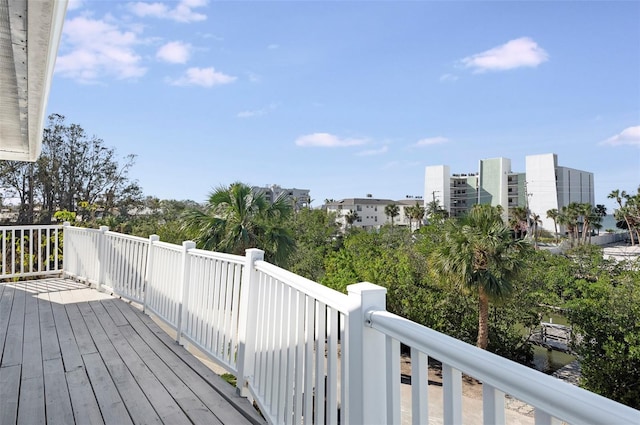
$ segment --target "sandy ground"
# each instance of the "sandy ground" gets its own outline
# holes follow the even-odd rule
[[[615,259],[619,261],[624,260],[637,260],[640,256],[640,244],[637,243],[633,246],[627,243],[617,243],[603,246],[603,256],[606,258],[611,258]]]
[[[462,407],[462,420],[464,424],[483,424],[482,384],[476,380],[463,375],[462,390],[463,396]],[[435,367],[429,367],[429,408],[429,424],[443,424],[443,398],[441,369]],[[507,397],[505,401],[505,422],[511,425],[534,425],[534,414],[533,407],[518,400]],[[401,372],[403,376],[401,388],[402,421],[403,425],[411,424],[411,387],[410,383],[411,365],[410,358],[403,356],[401,360]]]

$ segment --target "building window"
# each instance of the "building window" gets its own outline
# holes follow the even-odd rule
[[[362,218],[360,217],[358,217],[357,220],[357,222],[362,222]]]
[[[376,219],[379,217],[375,216],[374,219],[375,222],[379,221]]]
[[[357,205],[356,208],[357,211],[362,211],[362,207],[361,205]]]

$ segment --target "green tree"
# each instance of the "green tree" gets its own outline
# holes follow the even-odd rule
[[[559,211],[558,210],[554,208],[554,209],[547,210],[546,215],[546,217],[552,219],[554,224],[554,234],[556,242],[557,244],[558,242],[558,236],[559,238],[558,231],[558,219],[560,215]]]
[[[540,215],[539,215],[535,213],[531,213],[529,219],[531,224],[532,230],[532,237],[534,242],[534,246],[537,250],[538,245],[537,240],[538,242],[538,226],[542,223]]]
[[[574,202],[573,202],[566,206],[563,206],[560,212],[558,219],[558,223],[565,226],[567,230],[569,237],[571,247],[575,246],[576,242],[578,239],[579,219],[580,215],[579,204]]]
[[[284,265],[294,248],[294,242],[289,229],[284,225],[292,214],[291,202],[285,197],[279,197],[271,203],[266,200],[264,194],[255,192],[246,184],[236,182],[226,186],[220,186],[211,193],[203,211],[195,209],[185,212],[185,228],[193,237],[199,248],[240,255],[244,255],[246,249],[257,248],[264,250],[266,259],[278,265]]]
[[[400,213],[399,206],[396,204],[392,203],[385,206],[385,215],[390,218],[392,228],[394,225],[394,220]]]
[[[514,233],[514,237],[520,239],[524,237],[526,233],[528,227],[527,223],[528,219],[528,213],[525,207],[518,206],[510,209],[509,217],[508,222],[510,227]]]
[[[511,230],[502,222],[501,211],[488,205],[475,205],[462,220],[450,220],[445,225],[444,238],[434,252],[432,258],[437,271],[459,285],[477,293],[479,311],[478,318],[478,332],[476,346],[486,350],[489,340],[489,300],[500,300],[508,297],[512,290],[512,280],[518,276],[525,264],[526,252],[530,247],[529,243],[519,239],[514,240],[511,236]]]
[[[626,225],[626,229],[628,230],[631,243],[632,246],[635,245],[634,232],[633,227],[631,224],[631,210],[628,205],[631,198],[624,190],[614,189],[608,196],[609,199],[615,199],[619,206],[619,210],[615,210],[614,215],[617,220],[624,221]],[[623,204],[623,200],[625,201]],[[640,192],[640,186],[639,189]]]
[[[575,332],[581,336],[581,340],[576,347],[577,352],[581,359],[581,386],[592,391],[640,410],[640,276],[637,270],[626,272],[613,281],[602,275],[597,282],[580,281],[581,296],[570,302],[569,317],[575,328]]]
[[[342,243],[342,237],[335,219],[335,214],[319,209],[301,209],[297,214],[286,226],[292,230],[296,248],[292,253],[288,262],[288,270],[292,272],[317,282],[321,281],[325,273],[324,265],[325,259],[329,254],[338,250]]]
[[[350,210],[349,211],[345,216],[345,220],[347,225],[347,228],[352,228],[353,224],[354,223],[358,220],[359,216],[356,211]]]
[[[406,207],[405,211],[410,219],[411,223],[414,219],[417,224],[417,229],[420,229],[423,220],[426,212],[426,209],[422,206],[421,206],[417,200],[415,206]]]
[[[129,209],[139,204],[142,197],[142,192],[137,182],[131,180],[128,174],[135,162],[135,156],[129,155],[125,157],[123,162],[118,158],[115,149],[107,147],[104,141],[94,136],[88,137],[84,129],[76,124],[66,124],[64,115],[52,114],[44,131],[41,155],[35,163],[8,161],[0,161],[0,187],[20,195],[19,222],[24,223],[42,222],[50,223],[54,213],[60,209],[79,213],[84,221],[91,220],[98,211],[103,215],[126,215]],[[36,204],[40,207],[38,215],[34,213]]]

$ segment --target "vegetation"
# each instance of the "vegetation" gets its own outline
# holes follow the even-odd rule
[[[489,337],[489,300],[502,300],[512,293],[512,281],[517,278],[525,264],[526,252],[529,246],[524,240],[512,238],[510,230],[502,221],[500,209],[486,205],[476,205],[462,220],[449,220],[445,225],[443,237],[437,247],[432,252],[433,264],[439,272],[460,286],[477,294],[479,311],[478,321],[477,347],[487,349]]]
[[[200,248],[235,254],[244,255],[246,249],[259,247],[265,251],[265,259],[279,265],[284,265],[293,251],[295,242],[285,224],[292,214],[292,206],[286,197],[280,196],[270,204],[262,193],[256,193],[246,184],[237,182],[227,186],[221,186],[211,193],[204,210],[194,209],[187,211],[184,216],[186,230]]]
[[[17,224],[50,223],[55,212],[61,210],[77,213],[79,218],[86,222],[95,220],[97,216],[125,215],[141,201],[142,192],[137,183],[129,179],[128,174],[136,158],[132,155],[125,156],[123,164],[119,162],[115,150],[106,146],[103,140],[96,137],[88,137],[83,128],[76,124],[66,124],[64,115],[52,114],[44,131],[41,154],[36,162],[0,161],[0,186],[5,192],[5,197],[16,197],[20,200]]]

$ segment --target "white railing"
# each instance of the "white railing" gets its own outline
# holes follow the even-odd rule
[[[535,407],[535,424],[549,424],[560,421],[573,424],[609,424],[640,423],[640,412],[549,376],[435,331],[383,310],[372,310],[367,313],[367,324],[386,338],[380,348],[392,353],[386,360],[385,370],[397,369],[399,344],[403,343],[411,348],[411,422],[415,424],[428,423],[428,417],[427,390],[426,366],[429,357],[442,362],[443,386],[443,422],[447,424],[464,423],[461,379],[463,373],[483,382],[483,424],[505,424],[505,394]],[[395,395],[399,393],[400,377],[396,373],[387,387],[387,423],[400,423],[401,406]]]
[[[46,226],[1,226],[0,243],[1,259],[0,279],[22,276],[41,276],[53,274],[60,274],[62,270],[61,235],[62,226],[56,225]]]
[[[462,406],[462,373],[483,382],[483,423],[506,423],[505,394],[534,406],[537,425],[561,421],[572,423],[640,423],[640,412],[456,340],[386,311],[386,289],[369,283],[359,283],[348,287],[348,295],[339,293],[265,262],[262,250],[250,249],[244,257],[195,249],[194,242],[184,242],[182,246],[160,242],[156,235],[143,239],[110,232],[105,226],[98,230],[77,228],[64,225],[64,273],[141,304],[145,310],[157,316],[176,331],[178,341],[192,344],[237,377],[239,393],[255,401],[269,423],[352,423],[427,423],[435,418],[429,413],[441,409],[443,424],[465,422]],[[429,399],[427,374],[429,357],[442,363],[443,393],[441,406]],[[401,399],[400,343],[411,348],[411,382],[409,399]],[[16,228],[7,251],[3,244],[3,264],[28,264],[30,256],[7,261],[8,251],[29,251],[19,243],[25,228]],[[29,239],[39,232],[57,239],[59,227],[35,228]],[[30,273],[31,268],[11,269],[12,276]],[[51,265],[45,273],[61,269]],[[51,242],[51,249],[57,252],[57,245]]]

